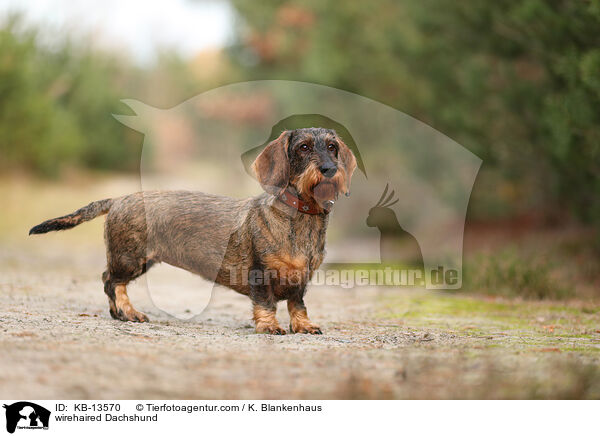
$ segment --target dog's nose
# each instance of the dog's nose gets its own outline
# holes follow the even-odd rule
[[[325,164],[320,167],[320,170],[322,174],[326,177],[330,178],[334,176],[337,171],[337,168],[335,164],[331,163],[327,164]]]

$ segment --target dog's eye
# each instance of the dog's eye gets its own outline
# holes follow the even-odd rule
[[[336,149],[336,148],[335,144],[331,143],[328,146],[328,150],[331,151],[335,151]]]
[[[299,148],[302,151],[308,151],[309,149],[308,145],[305,143],[304,143],[300,145]]]

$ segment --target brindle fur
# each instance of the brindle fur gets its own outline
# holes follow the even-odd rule
[[[69,215],[44,222],[31,229],[30,234],[67,229],[103,214],[107,214],[105,225],[107,268],[102,277],[111,315],[119,320],[143,322],[148,320],[147,316],[133,308],[126,293],[126,284],[145,273],[154,263],[163,262],[187,270],[248,296],[253,302],[253,317],[258,333],[284,334],[275,317],[277,301],[288,300],[291,332],[321,334],[320,328],[309,320],[303,299],[307,283],[324,258],[329,202],[337,199],[338,193],[349,194],[350,179],[357,163],[351,152],[333,130],[309,128],[284,132],[266,147],[253,164],[257,178],[266,192],[255,197],[241,200],[199,192],[179,191],[160,191],[140,192],[118,198],[95,202]],[[280,201],[277,196],[287,189],[322,213],[312,215],[301,213]],[[275,271],[276,275],[258,284],[247,278],[248,271]]]

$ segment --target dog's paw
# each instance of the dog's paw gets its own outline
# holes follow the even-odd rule
[[[276,335],[284,335],[286,334],[285,330],[280,327],[276,325],[257,325],[256,328],[256,332],[259,333],[269,334]]]
[[[122,321],[140,322],[141,323],[150,321],[147,315],[134,309],[126,310],[128,311],[123,311],[122,309],[118,309],[116,313],[116,318]],[[113,315],[112,313],[111,311],[111,315]]]
[[[119,315],[116,309],[112,305],[109,309],[109,312],[112,318],[116,320],[120,320]]]
[[[294,326],[294,325],[290,324],[290,332],[294,333],[311,334],[321,335],[323,333],[322,332],[319,326],[315,324],[309,323],[299,323]]]

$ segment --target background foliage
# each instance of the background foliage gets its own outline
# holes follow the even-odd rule
[[[308,81],[348,90],[383,102],[428,123],[478,154],[485,161],[470,204],[472,218],[503,218],[534,215],[545,222],[561,222],[574,216],[582,222],[600,224],[600,0],[573,2],[551,0],[442,2],[438,0],[354,2],[322,0],[263,1],[231,0],[237,12],[235,43],[222,56],[228,67],[212,76],[201,74],[203,59],[188,63],[167,52],[154,67],[142,69],[123,58],[66,39],[51,46],[43,44],[36,29],[25,29],[17,16],[3,22],[0,31],[0,169],[20,168],[42,175],[59,175],[62,168],[73,166],[97,169],[132,170],[137,166],[142,137],[116,122],[110,114],[125,112],[118,99],[132,96],[156,105],[169,106],[213,86],[239,80],[275,78]]]
[[[244,20],[236,55],[239,64],[252,76],[304,80],[341,88],[379,100],[416,117],[456,140],[484,159],[484,166],[476,187],[475,215],[487,216],[524,214],[539,211],[546,220],[556,220],[568,209],[585,221],[600,222],[600,7],[600,1],[578,2],[528,0],[519,2],[472,0],[461,2],[444,2],[437,0],[398,2],[392,0],[341,3],[327,0],[261,2],[260,7],[248,0],[233,0]]]

